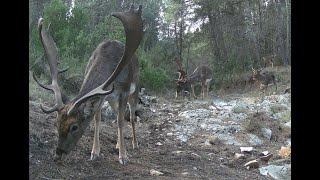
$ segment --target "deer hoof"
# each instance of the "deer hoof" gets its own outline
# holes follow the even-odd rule
[[[128,162],[128,158],[126,157],[123,157],[119,158],[119,163],[122,165],[127,165]]]
[[[133,149],[138,149],[139,147],[137,141],[136,143],[132,143],[133,147]]]
[[[95,160],[100,156],[98,154],[94,153],[92,153],[91,156],[90,160]]]

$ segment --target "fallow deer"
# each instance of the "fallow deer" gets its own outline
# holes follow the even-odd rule
[[[262,68],[258,70],[255,70],[252,66],[253,74],[252,79],[259,82],[260,84],[260,88],[263,92],[264,96],[267,89],[268,87],[274,85],[275,85],[277,91],[277,85],[275,80],[275,76],[272,73],[268,72],[261,73],[261,71],[265,68]]]
[[[275,54],[271,55],[270,55],[266,57],[263,57],[264,65],[264,67],[266,67],[270,65],[271,65],[272,69],[274,64],[274,59],[275,59],[277,55]]]
[[[212,79],[213,72],[212,71],[209,67],[205,65],[201,65],[196,68],[192,74],[184,78],[181,78],[176,81],[176,98],[177,98],[179,93],[181,93],[190,86],[193,93],[189,94],[195,98],[196,98],[194,91],[194,87],[195,85],[200,83],[201,87],[201,91],[202,99],[202,101],[205,95],[208,97],[209,95],[208,96],[209,91],[210,83]],[[182,71],[185,73],[182,69],[181,71]]]
[[[74,149],[77,143],[84,133],[93,119],[95,123],[93,146],[91,154],[91,161],[99,156],[100,151],[99,132],[101,117],[101,106],[106,99],[117,114],[118,135],[117,146],[119,150],[119,160],[120,164],[126,164],[128,160],[124,142],[123,127],[126,104],[129,103],[130,114],[130,118],[132,129],[132,142],[133,148],[138,148],[138,142],[135,135],[135,122],[136,118],[135,114],[136,106],[138,101],[139,71],[138,58],[134,55],[143,37],[143,23],[141,18],[142,8],[140,4],[138,10],[134,10],[133,4],[128,12],[114,12],[111,15],[119,19],[123,24],[126,36],[126,40],[125,44],[115,40],[105,40],[101,43],[97,47],[90,58],[86,68],[85,75],[80,91],[76,97],[69,102],[64,99],[57,81],[57,75],[59,71],[57,68],[58,59],[57,58],[58,53],[56,45],[49,33],[42,29],[42,18],[39,19],[38,26],[41,42],[46,54],[51,73],[52,85],[43,85],[33,76],[35,81],[42,87],[55,93],[55,104],[53,108],[49,109],[44,109],[42,105],[40,107],[44,113],[48,113],[57,112],[56,125],[58,132],[58,141],[55,153],[55,160],[61,160]]]

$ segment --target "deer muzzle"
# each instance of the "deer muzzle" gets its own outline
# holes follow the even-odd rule
[[[54,157],[54,161],[63,161],[64,160],[67,153],[63,150],[59,148],[56,148],[56,153]]]

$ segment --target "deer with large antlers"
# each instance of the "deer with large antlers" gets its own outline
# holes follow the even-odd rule
[[[56,123],[58,134],[58,141],[56,149],[55,160],[62,160],[76,145],[93,119],[95,127],[93,145],[91,156],[92,160],[99,156],[100,151],[99,132],[101,117],[101,106],[106,99],[117,114],[118,135],[117,146],[119,150],[119,160],[120,164],[126,164],[128,160],[125,147],[124,140],[123,129],[125,110],[127,103],[129,104],[131,127],[132,125],[132,142],[133,148],[138,148],[138,143],[135,133],[135,122],[136,118],[135,111],[138,100],[139,72],[138,60],[135,53],[143,37],[143,23],[141,18],[142,8],[141,4],[137,10],[134,10],[133,4],[128,12],[114,12],[111,15],[119,19],[123,24],[126,36],[126,40],[125,44],[115,40],[105,40],[101,43],[97,47],[90,58],[86,68],[84,80],[79,93],[75,98],[70,101],[64,99],[57,81],[57,75],[59,71],[57,68],[57,48],[50,34],[42,29],[42,18],[39,19],[38,27],[40,35],[41,42],[45,51],[50,69],[52,81],[52,85],[43,85],[33,76],[36,82],[42,87],[55,93],[55,106],[48,110],[40,106],[44,113],[48,113],[57,112]]]
[[[254,81],[258,81],[260,84],[260,90],[263,91],[263,95],[265,95],[266,92],[268,87],[274,85],[275,85],[277,91],[277,85],[275,80],[275,76],[271,73],[267,72],[261,73],[261,72],[264,68],[264,67],[258,70],[255,70],[252,66],[253,73],[252,78]]]
[[[201,89],[202,101],[205,96],[209,97],[208,96],[209,91],[210,83],[212,79],[213,72],[212,71],[209,67],[205,65],[200,65],[202,66],[198,66],[191,75],[187,76],[177,79],[176,82],[176,98],[179,96],[177,95],[183,93],[183,91],[189,87],[191,87],[192,93],[193,94],[189,94],[195,98],[196,98],[194,91],[194,87],[195,85],[200,83],[201,87]],[[180,72],[182,74],[183,73],[185,75],[187,74],[181,69],[177,71]],[[181,72],[179,71],[182,71],[182,73]],[[179,76],[180,77],[181,77],[181,75]]]

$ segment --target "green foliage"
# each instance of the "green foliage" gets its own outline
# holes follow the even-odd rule
[[[95,26],[94,30],[93,30],[89,36],[88,40],[91,44],[95,44],[97,45],[105,39],[117,40],[123,43],[125,43],[125,35],[124,31],[123,26],[119,20],[113,17],[109,16],[107,16],[104,20],[104,21]]]
[[[142,86],[142,87],[146,87],[151,90],[157,92],[161,92],[166,89],[165,88],[168,82],[169,82],[169,78],[165,71],[162,69],[158,67],[150,66],[146,66],[148,67],[142,69],[140,73],[140,79]]]
[[[189,75],[199,64],[206,64],[212,67],[214,72],[213,81],[215,85],[231,83],[239,74],[250,71],[252,66],[256,68],[261,67],[261,58],[273,52],[285,51],[282,43],[286,38],[286,27],[284,26],[287,15],[284,2],[270,2],[268,6],[264,5],[258,6],[260,2],[243,1],[235,3],[231,1],[213,0],[215,1],[201,0],[191,1],[165,0],[160,1],[150,0],[145,1],[139,0],[135,4],[143,4],[143,17],[146,30],[140,47],[137,52],[140,65],[141,83],[153,91],[162,91],[166,88],[173,88],[178,66],[173,60],[181,48],[183,65]],[[86,67],[88,60],[97,46],[105,39],[117,40],[123,43],[125,42],[125,33],[121,22],[109,14],[114,11],[123,11],[128,9],[131,3],[127,1],[121,2],[115,0],[109,1],[100,0],[90,1],[77,1],[72,11],[73,16],[67,17],[69,8],[63,0],[30,0],[29,5],[29,59],[30,67],[43,55],[44,51],[41,45],[37,25],[37,20],[40,15],[45,19],[43,29],[48,30],[58,47],[59,69],[71,66],[67,73],[71,75],[78,74],[82,76]],[[197,25],[197,31],[187,31],[189,23]],[[277,62],[282,63],[283,56],[278,54]],[[179,23],[183,25],[182,29],[186,29],[181,35]],[[256,27],[251,23],[255,20]],[[258,64],[253,64],[255,59]],[[257,13],[261,10],[261,16]],[[182,44],[179,44],[181,36]],[[260,59],[258,60],[258,52]]]
[[[137,53],[139,58],[140,70],[140,80],[142,84],[142,86],[144,86],[151,90],[156,92],[160,92],[164,91],[166,87],[170,86],[169,84],[171,79],[169,75],[172,71],[170,67],[172,67],[173,63],[172,64],[172,59],[167,58],[165,53],[163,52],[163,48],[158,42],[155,46],[148,51],[147,52],[139,50]]]

